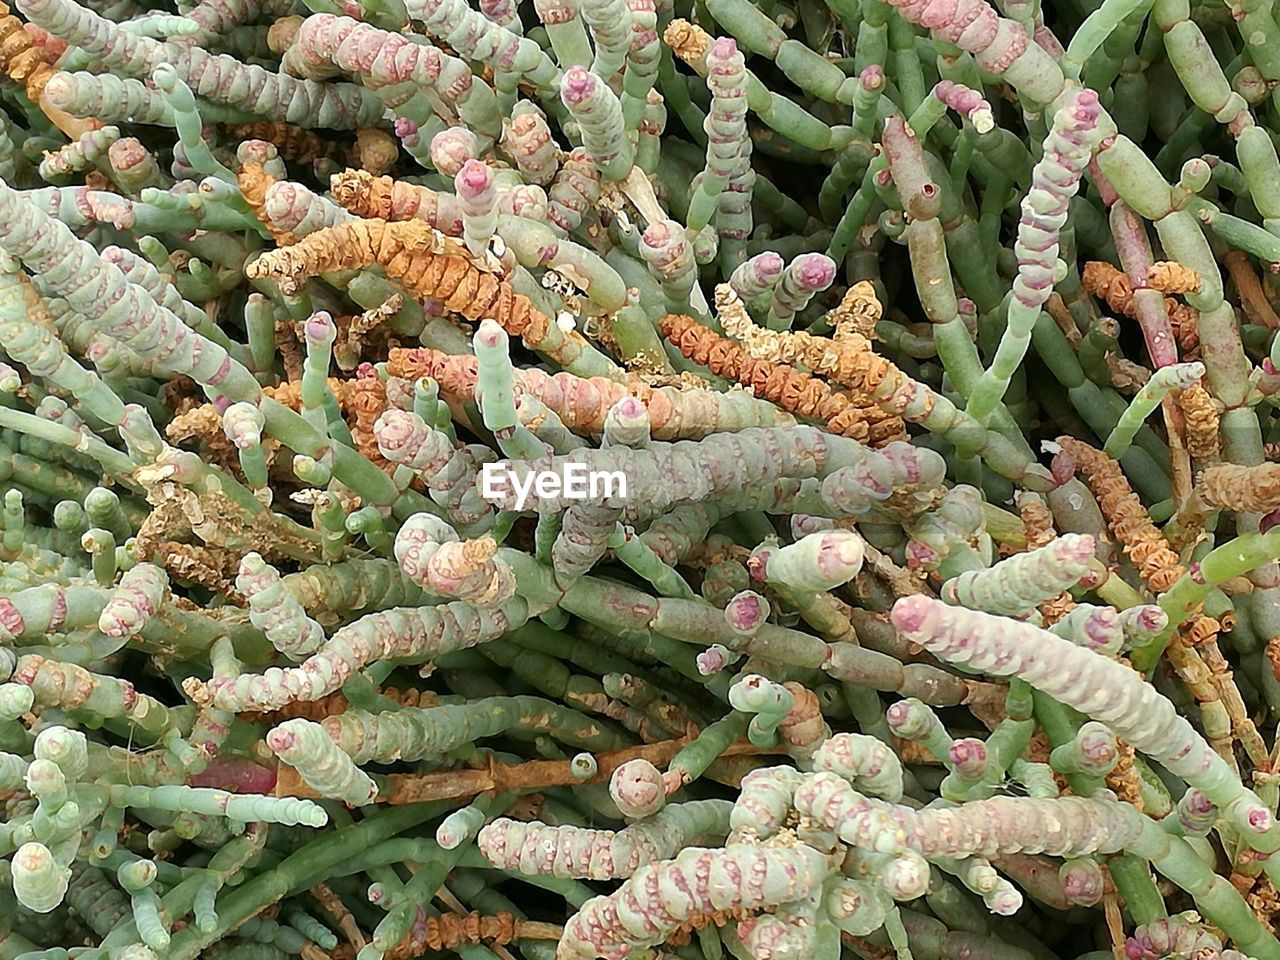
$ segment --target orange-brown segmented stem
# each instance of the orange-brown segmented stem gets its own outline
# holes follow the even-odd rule
[[[1204,466],[1217,462],[1221,456],[1220,437],[1221,406],[1202,385],[1197,383],[1181,390],[1178,400],[1183,416],[1187,452],[1199,465]]]
[[[286,383],[299,383],[302,374],[303,360],[302,349],[296,327],[291,321],[276,321],[274,331],[274,339],[284,372]]]
[[[875,326],[883,315],[883,308],[876,296],[874,286],[868,281],[861,281],[851,286],[842,299],[840,304],[827,315],[826,322],[834,329],[834,338],[839,340],[850,334],[858,334],[869,340],[875,339]]]
[[[1146,509],[1131,488],[1118,463],[1087,443],[1071,437],[1060,437],[1057,442],[1071,462],[1075,472],[1080,472],[1096,498],[1109,527],[1152,591],[1158,595],[1169,589],[1185,570],[1163,536],[1150,519]]]
[[[232,137],[243,140],[263,140],[275,145],[280,155],[286,159],[301,163],[310,163],[318,159],[336,156],[340,151],[338,145],[314,132],[283,121],[263,121],[229,125],[226,129]]]
[[[163,541],[156,552],[158,560],[175,580],[199,585],[238,604],[244,600],[234,587],[234,576],[240,560],[240,552],[216,546]]]
[[[12,80],[23,85],[29,99],[40,106],[42,110],[57,127],[73,141],[89,131],[100,128],[102,124],[98,120],[76,118],[43,102],[43,92],[49,78],[56,72],[52,63],[57,57],[53,49],[36,43],[29,32],[28,26],[12,14],[8,5],[0,1],[0,69]]]
[[[221,416],[213,404],[205,403],[190,406],[171,420],[165,427],[166,437],[173,443],[198,441],[207,458],[239,474],[238,454],[223,431]],[[301,409],[301,385],[299,380],[262,388],[262,394],[297,411]],[[354,382],[331,378],[327,382],[338,403],[339,408],[348,419],[353,419],[352,395]],[[263,439],[269,465],[273,461],[276,441]]]
[[[351,426],[352,440],[360,453],[388,473],[394,472],[395,466],[381,455],[374,433],[374,424],[388,406],[385,384],[377,376],[372,374],[368,376],[360,376],[350,383],[348,407],[352,421]]]
[[[283,55],[286,51],[296,40],[298,32],[305,18],[299,15],[292,15],[276,19],[268,29],[267,38],[268,48],[277,55]]]
[[[1105,301],[1112,311],[1132,319],[1136,317],[1133,301],[1133,286],[1128,276],[1106,261],[1091,261],[1086,263],[1081,275],[1082,286],[1090,294]],[[1176,339],[1184,359],[1191,359],[1199,344],[1197,326],[1198,311],[1170,297],[1166,296],[1164,303]],[[1158,270],[1155,278],[1165,279]]]
[[[1096,498],[1108,526],[1154,594],[1162,594],[1187,572],[1164,537],[1153,523],[1116,462],[1092,446],[1075,438],[1061,437],[1057,442],[1077,473],[1081,473]],[[1186,636],[1179,635],[1168,645],[1167,655],[1179,677],[1200,704],[1206,734],[1215,748],[1230,763],[1234,764],[1231,746],[1232,728],[1244,729],[1248,714],[1234,716],[1234,699],[1226,688],[1231,683],[1212,670]],[[1192,636],[1214,638],[1219,625],[1210,618],[1197,617],[1187,629]]]
[[[336,201],[355,216],[382,219],[389,221],[420,220],[451,236],[461,236],[463,227],[461,204],[455,195],[438,192],[429,188],[384,176],[376,176],[363,170],[350,169],[333,175],[330,180],[331,193]]]
[[[691,317],[671,314],[660,321],[660,332],[688,358],[717,374],[747,386],[757,396],[771,401],[797,415],[825,421],[830,432],[878,445],[907,438],[901,417],[885,414],[869,397],[859,396],[851,391],[834,389],[824,381],[783,364],[754,359],[743,349]]]
[[[267,252],[245,268],[246,276],[278,280],[284,293],[295,292],[300,282],[311,276],[377,265],[420,298],[429,298],[469,320],[494,319],[511,335],[519,336],[527,346],[566,366],[590,346],[576,330],[565,334],[526,297],[515,292],[508,281],[485,264],[479,263],[459,241],[453,240],[422,221],[389,222],[373,219],[352,222],[314,232],[292,246]]]
[[[634,395],[644,403],[649,413],[652,437],[659,440],[694,439],[748,425],[786,425],[794,422],[789,414],[760,403],[750,423],[735,424],[730,418],[733,413],[732,396],[710,391],[651,386],[641,381],[624,383],[600,377],[583,378],[566,372],[551,375],[534,367],[515,370],[516,383],[520,391],[533,395],[558,416],[568,429],[582,436],[599,436],[603,431],[605,417],[614,404],[625,397]],[[442,395],[454,403],[473,400],[477,376],[476,358],[469,356],[456,356],[425,348],[393,348],[388,352],[387,371],[390,376],[411,380],[426,376],[437,381]]]
[[[399,144],[395,137],[388,131],[376,128],[363,128],[357,131],[357,138],[351,152],[352,159],[364,170],[380,177],[393,167],[399,158]]]
[[[1017,505],[1026,533],[1028,550],[1039,549],[1056,539],[1052,515],[1043,499],[1033,493],[1018,497]],[[1122,741],[1116,741],[1119,748],[1119,762],[1107,776],[1107,786],[1116,793],[1118,798],[1132,804],[1141,810],[1142,804],[1139,775],[1133,762],[1134,749]],[[1076,603],[1069,591],[1039,605],[1044,624],[1054,624],[1075,607]]]
[[[1116,793],[1117,798],[1134,806],[1139,810],[1144,810],[1144,803],[1142,798],[1140,777],[1134,763],[1135,750],[1129,743],[1117,739],[1118,757],[1117,765],[1106,775],[1105,780],[1107,787]]]
[[[271,218],[265,213],[265,195],[268,190],[277,180],[260,165],[256,163],[245,163],[237,174],[237,183],[244,200],[258,220],[267,227],[276,243],[282,245],[288,245],[296,242],[296,238],[289,232],[279,233],[270,228]]]
[[[1086,263],[1082,272],[1082,285],[1087,292],[1096,297],[1105,301],[1112,311],[1129,316],[1132,309],[1133,287],[1128,275],[1113,265],[1104,261],[1091,261]]]
[[[1040,549],[1055,540],[1057,535],[1053,527],[1053,516],[1044,500],[1037,494],[1025,494],[1018,498],[1018,514],[1023,522],[1023,528],[1027,533],[1027,550]],[[1142,793],[1137,770],[1133,764],[1134,749],[1122,741],[1116,741],[1120,748],[1120,761],[1107,776],[1107,783],[1119,798],[1142,809]],[[1063,593],[1041,604],[1041,617],[1045,624],[1058,622],[1075,608],[1075,600],[1070,593]]]
[[[793,695],[793,706],[777,728],[782,741],[794,747],[804,749],[815,749],[822,742],[829,737],[831,732],[822,715],[820,702],[817,695],[802,685],[793,681],[789,681],[782,685]]]
[[[1198,487],[1202,500],[1211,506],[1236,511],[1264,513],[1280,507],[1280,464],[1266,462],[1252,467],[1233,464],[1215,464],[1206,468],[1200,475]]]
[[[854,392],[879,398],[877,402],[883,409],[913,421],[925,419],[934,406],[936,398],[932,391],[908,377],[887,359],[873,352],[870,341],[860,334],[850,333],[836,341],[802,332],[777,332],[758,327],[751,321],[741,300],[727,283],[716,288],[715,300],[717,313],[729,334],[742,342],[749,355],[759,360],[805,366]]]
[[[1033,550],[1041,548],[1056,538],[1052,515],[1041,497],[1033,495],[1026,495],[1018,498],[1017,507],[1024,529],[1027,541],[1026,550]]]
[[[213,404],[195,404],[173,418],[165,427],[165,435],[171,442],[179,443],[197,439],[211,458],[224,465],[238,461],[235,449],[222,430],[221,417]]]
[[[194,407],[171,420],[166,427],[166,436],[175,442],[195,438],[208,439],[211,429],[221,432],[219,415],[213,404],[206,403]],[[295,410],[301,410],[301,382],[287,382],[262,388],[263,395]],[[334,394],[340,408],[346,410],[353,382],[330,377],[327,382],[328,389]]]
[[[1192,269],[1175,261],[1159,261],[1151,265],[1147,271],[1147,283],[1153,288],[1164,294],[1182,294],[1198,292],[1201,282],[1197,273]]]
[[[428,951],[455,950],[459,945],[485,943],[493,945],[506,945],[517,939],[557,940],[562,933],[562,928],[556,925],[520,920],[507,912],[486,916],[474,911],[466,914],[451,913],[429,916],[420,908],[409,933],[385,954],[386,960],[404,960],[419,956]]]
[[[673,19],[664,32],[663,39],[675,55],[686,62],[703,59],[710,42],[710,37],[705,30],[683,19]]]
[[[1023,494],[1018,497],[1016,504],[1026,537],[1025,551],[1035,550],[1047,545],[1057,538],[1052,516],[1046,503],[1038,494]],[[1075,607],[1075,602],[1069,591],[1040,604],[1041,615],[1046,625],[1055,623]]]

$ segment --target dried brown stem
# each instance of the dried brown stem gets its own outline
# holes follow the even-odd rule
[[[1095,497],[1112,534],[1118,540],[1154,594],[1160,595],[1187,572],[1167,541],[1153,523],[1116,462],[1083,441],[1064,436],[1058,440],[1063,460],[1054,466],[1060,476],[1066,466],[1082,474]],[[1171,665],[1200,705],[1205,732],[1214,747],[1233,767],[1232,729],[1246,733],[1253,728],[1230,676],[1212,670],[1195,647],[1212,644],[1215,651],[1218,622],[1196,614],[1181,634],[1176,635],[1165,651]]]
[[[283,121],[265,121],[228,125],[225,130],[234,138],[242,140],[264,140],[274,145],[281,157],[295,162],[308,164],[318,159],[336,157],[341,151],[339,145],[314,132]]]
[[[309,892],[316,901],[334,920],[352,947],[357,951],[363,949],[367,942],[354,917],[343,903],[341,897],[325,884],[321,883],[310,888]]]
[[[1109,263],[1102,261],[1091,261],[1086,263],[1081,275],[1082,286],[1090,294],[1105,301],[1112,311],[1132,319],[1137,319],[1133,299],[1134,287],[1128,276]],[[1165,306],[1178,345],[1184,359],[1192,359],[1199,347],[1197,324],[1198,311],[1166,295]]]
[[[830,432],[879,446],[893,441],[906,439],[904,424],[899,416],[885,413],[870,396],[849,390],[840,390],[815,377],[797,370],[787,364],[755,359],[742,348],[691,317],[671,314],[662,319],[659,330],[683,355],[719,375],[736,381],[747,387],[757,396],[771,401],[796,415],[824,421]],[[851,314],[844,337],[863,336]]]
[[[1266,513],[1280,507],[1280,464],[1266,462],[1252,467],[1231,464],[1215,464],[1205,469],[1200,475],[1198,488],[1201,497],[1209,506],[1240,512]]]
[[[379,794],[377,801],[394,805],[471,797],[493,790],[534,790],[553,786],[607,782],[615,769],[631,759],[645,759],[661,768],[691,742],[688,737],[641,745],[596,755],[597,774],[585,782],[576,775],[571,761],[534,760],[518,764],[510,764],[493,761],[485,768],[435,771],[423,774],[394,774],[387,777],[387,785]],[[274,793],[278,796],[315,797],[314,793],[289,766],[280,764]],[[759,749],[745,740],[729,746],[720,757],[746,757],[779,754],[781,749]]]
[[[1222,260],[1230,275],[1246,318],[1252,323],[1264,326],[1272,330],[1280,329],[1280,318],[1276,315],[1256,273],[1253,269],[1246,254],[1238,250],[1232,250],[1223,255]]]

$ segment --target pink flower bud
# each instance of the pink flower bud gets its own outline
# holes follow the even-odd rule
[[[576,106],[586,101],[594,91],[598,82],[597,78],[584,67],[580,65],[574,65],[564,75],[561,82],[561,96],[567,105]]]
[[[696,655],[696,663],[699,673],[703,676],[711,676],[725,669],[731,661],[731,651],[719,644],[714,644]]]
[[[623,764],[614,771],[609,784],[610,796],[624,816],[637,819],[649,816],[661,809],[665,802],[665,791],[662,774],[651,762],[643,759],[634,759]]]
[[[1075,859],[1064,862],[1059,872],[1059,878],[1062,885],[1064,894],[1070,903],[1077,906],[1095,906],[1101,899],[1105,889],[1105,878],[1098,864],[1090,859]]]
[[[724,611],[726,621],[735,632],[745,635],[755,634],[767,620],[770,611],[768,602],[764,597],[753,591],[748,590],[737,594],[727,604]]]
[[[820,291],[829,287],[834,280],[837,268],[835,262],[824,254],[812,253],[799,255],[792,264],[792,268],[799,283],[808,290]]]
[[[985,744],[980,740],[972,738],[965,738],[954,741],[948,751],[948,757],[956,773],[967,779],[976,779],[982,776],[987,766],[988,756]]]

